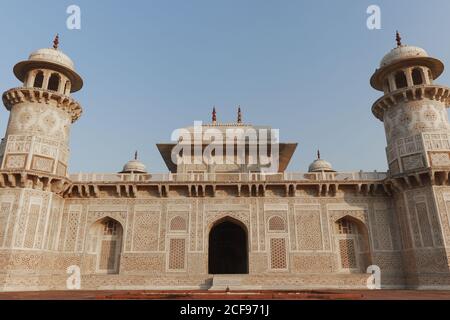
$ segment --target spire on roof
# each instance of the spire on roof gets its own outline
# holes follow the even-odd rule
[[[217,121],[217,115],[216,110],[214,105],[212,113],[212,122],[214,125]]]
[[[396,39],[397,47],[403,46],[402,45],[401,41],[402,39],[399,32],[397,30],[396,32]]]
[[[56,51],[58,49],[59,45],[59,34],[56,34],[56,35],[53,42],[53,47]]]
[[[138,151],[135,151],[135,153],[134,160],[138,160]]]
[[[317,153],[317,159],[321,159],[320,150],[318,150]]]
[[[242,123],[242,115],[241,108],[239,105],[238,110],[238,112],[237,123],[240,124]]]

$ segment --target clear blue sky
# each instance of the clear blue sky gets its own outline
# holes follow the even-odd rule
[[[55,33],[60,32],[62,50],[74,60],[78,71],[85,79],[85,88],[74,96],[84,107],[84,115],[72,128],[70,172],[116,172],[139,150],[141,159],[152,172],[168,171],[155,147],[156,142],[169,141],[173,129],[193,124],[194,120],[209,121],[212,106],[217,105],[219,122],[235,120],[236,105],[242,105],[245,121],[259,125],[270,125],[280,129],[281,140],[300,143],[288,171],[306,171],[319,147],[324,159],[328,159],[338,171],[367,170],[386,171],[384,130],[382,124],[371,115],[371,105],[381,94],[370,87],[369,79],[384,54],[394,47],[394,35],[396,28],[401,31],[405,43],[423,47],[432,55],[450,64],[449,18],[450,0],[343,1],[302,1],[222,0],[96,1],[72,0],[4,1],[0,4],[0,34],[3,41],[0,56],[0,88],[4,91],[19,84],[12,74],[12,66],[35,49],[50,46]],[[82,30],[66,30],[66,8],[72,4],[80,5],[82,12]],[[381,6],[382,29],[370,31],[366,26],[366,9],[371,3]],[[4,133],[9,115],[5,108],[0,115],[0,133]],[[445,72],[438,82],[450,85],[450,72]]]

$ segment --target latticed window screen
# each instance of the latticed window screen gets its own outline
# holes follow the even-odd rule
[[[352,222],[346,219],[342,219],[337,223],[338,225],[338,230],[339,234],[351,234],[356,233],[356,229]]]
[[[271,256],[270,261],[270,265],[271,269],[286,269],[287,267],[286,246],[286,239],[282,238],[272,238],[270,241],[270,252]]]
[[[357,268],[357,264],[355,248],[355,244],[353,239],[343,239],[339,240],[339,246],[341,262],[341,267],[345,269],[352,269]]]
[[[177,216],[171,220],[170,226],[170,230],[175,231],[185,231],[186,229],[186,220],[183,218],[179,216]]]
[[[111,220],[108,220],[103,223],[104,228],[103,233],[105,235],[116,235],[117,233],[117,224],[116,222]]]
[[[285,226],[285,222],[283,218],[278,216],[273,216],[275,217],[270,218],[269,223],[269,230],[272,231],[285,231],[286,227]]]
[[[170,239],[169,254],[169,269],[172,270],[181,270],[185,268],[185,239]]]

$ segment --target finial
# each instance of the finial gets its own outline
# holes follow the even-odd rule
[[[397,47],[403,46],[402,45],[401,41],[402,39],[399,32],[397,30],[396,32],[396,37]]]
[[[138,151],[135,151],[135,153],[134,160],[138,160]]]
[[[320,150],[318,150],[317,153],[317,157],[320,161],[321,155],[320,154]]]
[[[237,123],[240,124],[242,123],[242,115],[241,108],[242,107],[238,106],[238,114]]]
[[[53,42],[53,47],[56,51],[58,49],[59,43],[59,34],[56,34],[56,35]]]
[[[216,110],[214,105],[212,115],[212,122],[214,125],[217,121],[217,115]]]

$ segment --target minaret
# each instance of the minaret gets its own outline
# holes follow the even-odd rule
[[[27,263],[11,264],[6,270],[0,268],[0,273],[7,274],[12,279],[18,273],[27,282],[25,277],[43,273],[54,273],[51,258],[60,250],[58,238],[58,224],[64,213],[64,193],[70,186],[68,171],[70,126],[80,117],[82,110],[80,104],[71,97],[71,93],[81,90],[83,83],[81,77],[75,72],[72,60],[59,50],[59,36],[56,36],[52,48],[40,49],[32,53],[27,60],[17,63],[13,70],[16,77],[22,82],[21,86],[6,91],[3,95],[3,103],[10,114],[6,132],[0,147],[0,252],[7,261],[19,260],[23,257],[32,257],[36,263],[31,266]],[[0,279],[0,289],[5,288],[12,290],[27,290],[27,285],[13,285]]]
[[[444,64],[439,60],[429,56],[425,50],[419,47],[404,45],[398,31],[396,37],[397,46],[385,55],[371,79],[372,87],[385,93],[373,104],[372,111],[376,118],[384,123],[387,145],[386,151],[389,169],[386,185],[391,186],[393,199],[392,211],[400,232],[402,245],[400,249],[407,286],[415,288],[430,288],[438,285],[442,288],[450,288],[450,272],[449,268],[450,244],[449,212],[447,201],[450,197],[449,177],[450,169],[450,127],[446,108],[450,105],[450,88],[433,83],[444,71]]]
[[[434,80],[440,76],[444,68],[443,63],[437,59],[430,57],[425,50],[412,46],[403,45],[398,31],[396,37],[397,47],[390,51],[382,60],[380,66],[371,78],[371,85],[376,89],[384,92],[383,96],[374,103],[372,111],[375,116],[384,123],[387,142],[387,155],[390,176],[393,177],[401,174],[414,172],[418,174],[429,173],[441,166],[450,168],[450,159],[448,151],[450,151],[449,139],[450,129],[446,108],[450,102],[450,93],[447,87],[434,84]]]
[[[10,114],[9,120],[5,137],[2,142],[0,153],[0,184],[14,187],[19,186],[49,190],[60,193],[68,181],[69,139],[71,125],[80,117],[82,110],[81,105],[72,98],[71,94],[81,89],[83,84],[81,77],[76,72],[72,60],[59,49],[59,38],[57,34],[52,48],[40,49],[32,53],[27,60],[17,63],[13,70],[15,75],[23,84],[19,87],[8,90],[3,95],[3,102]]]

